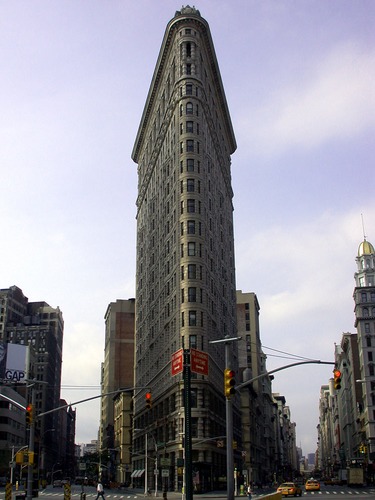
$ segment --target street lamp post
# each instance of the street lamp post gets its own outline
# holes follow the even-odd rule
[[[145,496],[147,495],[148,491],[148,435],[146,431],[145,438],[145,484],[145,490],[144,492]]]
[[[46,430],[39,439],[38,448],[38,464],[39,462],[38,471],[38,481],[40,481],[40,474],[41,470],[44,470],[44,465],[45,459],[44,461],[45,456],[44,443],[44,437],[48,432],[52,432],[55,431],[55,427],[50,429]],[[43,445],[41,445],[42,440],[43,441]]]
[[[51,484],[53,485],[54,478],[54,474],[58,472],[62,472],[62,470],[61,469],[57,470],[55,470],[55,467],[61,464],[59,463],[55,463],[57,464],[54,464],[52,468],[51,479]]]
[[[27,491],[27,500],[32,500],[33,496],[33,471],[34,465],[29,458],[34,456],[34,446],[35,424],[35,416],[36,415],[32,414],[32,418],[30,423],[29,434],[29,444],[28,467]],[[34,384],[31,387],[32,412],[34,412],[36,396],[35,391]]]
[[[233,445],[233,414],[232,401],[230,397],[226,397],[226,436],[227,440],[226,444],[227,462],[227,500],[234,500],[234,490],[235,486],[234,481],[234,468]],[[226,369],[232,369],[232,358],[229,347],[231,342],[241,340],[242,337],[231,337],[227,336],[223,339],[210,341],[211,344],[218,343],[225,343],[225,365]]]
[[[13,472],[15,463],[14,462],[17,453],[23,450],[28,448],[28,446],[27,445],[18,449],[16,453],[13,445],[12,449],[12,453],[10,469],[10,482],[13,486]]]

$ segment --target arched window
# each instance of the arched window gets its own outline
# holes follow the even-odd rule
[[[186,114],[188,114],[192,115],[193,113],[193,104],[190,102],[189,101],[186,105]]]

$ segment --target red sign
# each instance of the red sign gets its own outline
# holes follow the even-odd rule
[[[179,350],[172,354],[171,365],[171,375],[174,376],[183,371],[183,349],[179,349]]]
[[[208,354],[204,352],[194,349],[190,349],[190,353],[191,355],[190,357],[191,371],[198,374],[203,375],[208,375]]]

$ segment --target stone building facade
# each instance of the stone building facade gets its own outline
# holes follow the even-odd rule
[[[136,316],[135,385],[140,388],[134,398],[135,424],[134,452],[139,453],[149,443],[148,485],[154,482],[152,459],[169,469],[168,489],[179,489],[182,485],[183,438],[184,427],[182,374],[171,377],[171,355],[180,349],[196,348],[209,354],[209,376],[194,375],[192,382],[192,433],[194,486],[199,492],[220,487],[226,479],[226,449],[217,447],[217,438],[225,435],[225,400],[223,392],[224,346],[209,341],[236,336],[236,301],[231,173],[231,155],[237,148],[209,25],[195,8],[186,7],[178,11],[167,26],[141,120],[132,155],[138,166]],[[236,441],[240,446],[239,396],[234,399],[234,433]],[[144,398],[147,391],[152,393],[152,409],[147,412]],[[134,470],[144,471],[144,458],[134,459]],[[231,349],[232,366],[237,367],[237,346],[233,345]]]

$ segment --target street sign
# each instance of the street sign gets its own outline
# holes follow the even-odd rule
[[[171,375],[174,376],[178,374],[178,373],[182,373],[183,369],[183,349],[179,349],[179,350],[172,354],[171,365]]]
[[[208,354],[202,351],[196,350],[197,349],[192,349],[190,350],[191,354],[191,371],[198,374],[203,375],[208,375],[208,368],[209,364],[208,359]]]

